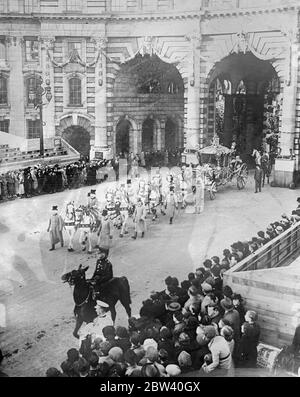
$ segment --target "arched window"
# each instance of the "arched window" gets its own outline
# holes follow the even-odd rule
[[[74,77],[69,80],[69,105],[72,106],[80,106],[82,102],[82,96],[81,79],[77,77]]]
[[[8,101],[7,88],[7,78],[0,76],[0,104],[3,105],[7,105]]]

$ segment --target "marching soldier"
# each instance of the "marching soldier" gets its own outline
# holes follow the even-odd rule
[[[146,226],[146,216],[147,214],[146,209],[143,203],[141,198],[138,198],[133,217],[134,221],[135,229],[134,235],[132,236],[133,240],[137,238],[138,233],[141,233],[141,237],[143,238],[145,234]]]
[[[58,206],[53,206],[52,209],[52,214],[49,220],[49,223],[47,231],[50,233],[50,240],[51,246],[50,251],[56,250],[55,249],[55,245],[59,242],[61,243],[61,247],[65,246],[64,245],[63,236],[62,231],[64,226],[64,222],[62,218],[58,213]]]

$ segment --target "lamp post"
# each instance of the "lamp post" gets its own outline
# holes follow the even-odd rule
[[[42,77],[38,76],[36,79],[35,90],[33,90],[29,93],[29,97],[33,102],[35,109],[39,109],[40,127],[40,156],[43,157],[44,155],[44,144],[43,127],[44,123],[43,122],[43,115],[42,110],[43,106],[49,104],[52,98],[52,96],[50,84],[50,80],[48,78],[45,82],[46,86],[42,88],[43,81]],[[47,102],[43,102],[43,98],[45,95],[46,101]]]

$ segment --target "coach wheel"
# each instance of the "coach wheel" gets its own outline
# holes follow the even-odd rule
[[[215,182],[213,183],[212,184],[209,191],[210,199],[213,200],[216,198],[217,187]]]

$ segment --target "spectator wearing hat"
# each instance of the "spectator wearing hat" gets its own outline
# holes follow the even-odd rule
[[[243,300],[241,295],[236,293],[232,295],[232,300],[234,308],[234,309],[238,311],[240,318],[240,324],[243,324],[245,321],[245,315],[246,311],[243,305]]]
[[[234,253],[232,255],[231,253],[230,260],[230,268],[231,268],[236,265],[239,261],[240,260],[238,254]]]
[[[192,362],[191,355],[185,351],[182,351],[179,355],[177,359],[179,367],[180,367],[181,371],[182,374],[191,372],[195,369],[192,366]]]
[[[224,311],[222,307],[217,303],[214,301],[210,303],[209,303],[207,307],[207,314],[210,320],[211,320],[211,324],[218,324],[220,320],[223,316],[224,315]]]
[[[207,307],[211,304],[216,304],[218,303],[218,299],[216,295],[212,292],[204,292],[209,290],[206,287],[204,283],[203,286],[203,293],[205,294],[201,304],[201,314],[207,314]],[[209,285],[208,283],[207,285]]]
[[[48,226],[47,230],[50,234],[50,242],[51,246],[50,251],[51,251],[55,250],[55,246],[59,241],[60,243],[62,248],[64,246],[64,242],[62,232],[64,226],[64,222],[62,218],[58,213],[58,206],[53,206],[52,209],[52,213],[50,217]]]
[[[156,369],[157,369],[159,373],[159,377],[165,377],[167,374],[165,368],[162,364],[159,363],[159,359],[158,352],[157,348],[153,346],[149,346],[148,348],[147,346],[146,353],[144,359],[142,359],[143,365],[143,367],[149,365],[154,365]],[[142,370],[142,375],[143,373],[143,368]]]
[[[145,350],[142,345],[142,343],[145,341],[141,339],[141,334],[137,332],[132,332],[131,336],[130,337],[131,347],[130,349],[136,354],[137,358],[137,362],[138,362],[143,358],[145,354]]]
[[[224,337],[224,338],[227,342],[230,350],[231,355],[233,356],[234,349],[235,343],[233,338],[234,332],[231,326],[226,325],[223,327],[222,328],[220,332],[220,335]]]
[[[173,332],[174,341],[175,340],[177,340],[180,333],[183,332],[186,326],[186,322],[185,324],[183,313],[180,311],[178,311],[173,314],[174,327],[172,332]]]
[[[211,273],[212,271],[212,278],[214,283],[213,288],[213,292],[220,298],[222,294],[223,282],[223,281],[220,275],[221,273],[221,268],[219,265],[213,267]]]
[[[94,352],[92,352],[88,361],[90,366],[88,377],[99,377],[99,359],[98,355]]]
[[[174,344],[173,337],[172,333],[170,329],[164,326],[160,329],[159,335],[158,348],[158,350],[163,349],[168,352],[168,359],[172,361],[173,360],[175,360],[174,349]]]
[[[205,279],[211,275],[211,270],[213,266],[213,264],[211,260],[210,259],[206,259],[203,263],[203,267],[205,271],[204,277]]]
[[[89,376],[89,372],[90,366],[87,360],[82,357],[80,357],[74,364],[74,370],[79,377],[87,377]]]
[[[172,377],[176,377],[180,375],[181,374],[181,370],[179,366],[175,364],[170,364],[166,366],[166,370],[167,376]]]
[[[63,377],[63,375],[58,369],[54,367],[51,367],[47,369],[46,373],[46,377]],[[2,376],[0,372],[0,377],[3,376],[3,374]]]
[[[131,343],[130,341],[128,332],[126,328],[121,326],[117,326],[116,329],[116,334],[117,340],[116,342],[117,346],[121,348],[124,354],[128,349],[132,348],[131,347]]]
[[[127,368],[125,374],[126,377],[141,377],[141,372],[142,366],[138,365],[138,357],[134,352],[133,350],[127,350],[124,355],[124,360],[127,366]]]
[[[77,376],[77,375],[74,369],[74,364],[79,358],[80,357],[78,349],[72,348],[67,351],[67,359],[61,364],[61,368],[64,374],[68,376],[69,377],[73,377]]]
[[[241,327],[240,321],[240,317],[238,311],[235,309],[231,299],[225,298],[223,299],[222,299],[220,303],[222,307],[224,310],[223,320],[227,321],[234,331],[234,336],[235,342],[239,342],[238,341],[240,337],[240,325]]]
[[[207,326],[204,330],[204,334],[208,342],[208,349],[210,350],[211,356],[210,360],[205,362],[202,367],[203,373],[209,374],[214,371],[217,371],[216,375],[221,376],[227,376],[229,371],[232,366],[232,359],[230,351],[228,344],[225,339],[221,336],[216,335],[216,329],[212,326]]]
[[[203,298],[204,297],[200,295],[199,292],[196,287],[192,286],[188,289],[188,295],[189,299],[185,302],[183,309],[183,313],[189,311],[190,311],[190,309],[191,305],[195,305],[200,308]]]
[[[260,333],[260,329],[252,324],[245,322],[241,328],[242,332],[242,336],[237,346],[236,353],[236,366],[246,368],[255,368],[257,364],[257,347],[259,339]]]

